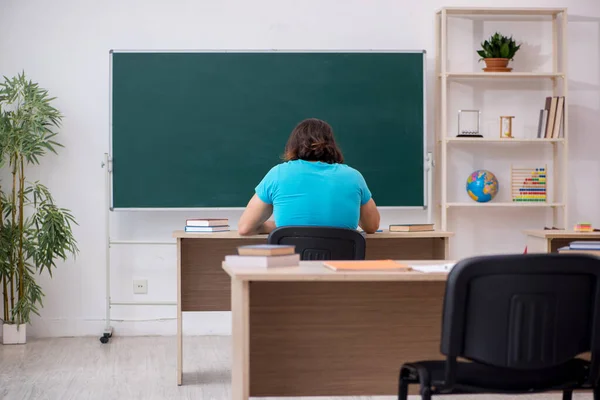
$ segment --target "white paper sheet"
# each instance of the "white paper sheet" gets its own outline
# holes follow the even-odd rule
[[[422,272],[426,273],[430,273],[449,272],[452,268],[454,265],[454,263],[446,263],[446,264],[418,265],[410,265],[413,270]]]

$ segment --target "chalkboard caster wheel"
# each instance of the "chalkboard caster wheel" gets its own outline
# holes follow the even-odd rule
[[[100,341],[102,344],[106,344],[112,336],[112,327],[105,329],[103,336],[100,337]]]

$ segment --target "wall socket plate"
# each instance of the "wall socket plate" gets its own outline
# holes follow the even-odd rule
[[[133,283],[133,293],[136,294],[147,294],[148,292],[148,281],[146,280],[134,280]]]

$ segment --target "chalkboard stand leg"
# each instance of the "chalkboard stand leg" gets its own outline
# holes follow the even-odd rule
[[[113,332],[113,328],[110,324],[111,320],[110,311],[111,307],[110,286],[110,207],[111,203],[110,194],[111,194],[110,187],[110,175],[111,171],[110,164],[110,159],[108,153],[104,153],[104,160],[100,166],[105,169],[105,197],[106,201],[105,208],[105,227],[106,231],[105,242],[105,265],[106,271],[105,275],[106,283],[105,293],[106,303],[106,313],[105,328],[103,334],[100,338],[101,343],[106,344],[112,336]]]
[[[425,187],[427,191],[425,198],[425,207],[427,210],[427,219],[428,223],[433,223],[432,208],[433,210],[433,173],[434,163],[433,156],[432,152],[427,152],[426,157],[426,178]]]

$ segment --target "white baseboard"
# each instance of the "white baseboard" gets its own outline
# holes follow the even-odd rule
[[[36,318],[27,329],[28,337],[63,337],[86,336],[101,336],[105,327],[105,321],[88,319],[54,319]],[[183,333],[188,336],[205,335],[231,335],[231,317],[230,312],[200,312],[196,313],[183,313]],[[114,336],[171,336],[177,334],[177,323],[176,319],[165,318],[165,319],[135,321],[127,320],[119,320],[111,321]]]

